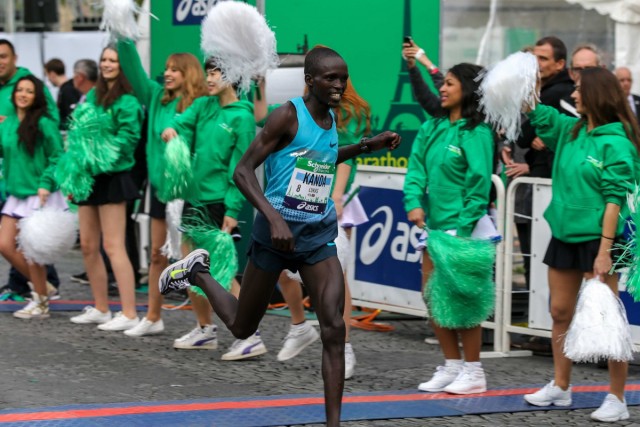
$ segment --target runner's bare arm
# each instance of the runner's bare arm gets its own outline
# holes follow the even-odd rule
[[[293,236],[288,226],[282,217],[273,207],[265,197],[255,174],[255,169],[262,164],[271,153],[279,150],[290,143],[297,132],[297,117],[295,109],[291,103],[287,103],[272,112],[268,118],[262,131],[256,136],[236,167],[233,178],[238,188],[250,203],[264,215],[270,225],[273,247],[278,250],[285,251],[293,251],[294,245]]]
[[[363,138],[359,144],[353,144],[341,147],[338,152],[338,158],[336,163],[341,163],[358,155],[364,153],[368,153],[388,148],[389,150],[393,150],[398,147],[401,141],[401,138],[397,133],[386,131],[371,138]]]

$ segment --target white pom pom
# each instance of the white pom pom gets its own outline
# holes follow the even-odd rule
[[[338,227],[338,236],[334,241],[336,245],[337,250],[338,258],[342,266],[343,272],[347,270],[350,252],[350,242],[345,231],[342,227]],[[285,270],[288,277],[291,279],[303,283],[299,272],[294,273],[288,270]]]
[[[74,213],[51,208],[44,208],[34,212],[31,216],[21,219],[18,224],[19,232],[17,236],[18,248],[29,262],[41,265],[53,264],[69,252],[76,243],[78,230],[77,218]]]
[[[534,108],[537,98],[536,87],[538,75],[538,65],[536,57],[530,53],[516,52],[493,66],[485,73],[479,89],[480,99],[480,108],[484,111],[487,120],[498,130],[504,130],[506,139],[513,141],[519,136],[521,124],[521,115],[523,108],[528,107]]]
[[[628,361],[633,359],[633,346],[630,328],[623,303],[611,290],[607,285],[596,279],[592,279],[585,282],[581,288],[573,320],[565,337],[564,352],[567,358],[577,362],[596,362],[601,359],[609,359],[617,361]]]
[[[185,201],[177,199],[171,201],[166,204],[166,212],[167,234],[165,243],[161,248],[161,253],[168,258],[177,259],[181,259],[182,257],[181,248],[182,234],[180,230],[181,219],[184,202]]]
[[[100,24],[100,29],[111,33],[119,37],[136,40],[141,36],[141,33],[135,16],[141,12],[141,8],[136,4],[134,0],[103,0],[103,11],[102,20]]]
[[[278,64],[275,35],[268,26],[264,18],[254,7],[242,2],[230,1],[224,1],[218,3],[211,9],[202,23],[201,30],[201,49],[209,57],[215,57],[222,71],[224,80],[230,83],[237,84],[240,90],[245,92],[249,90],[252,78],[263,77],[269,69],[277,68]]]

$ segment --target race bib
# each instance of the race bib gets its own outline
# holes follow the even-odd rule
[[[284,204],[287,208],[299,211],[321,214],[326,210],[327,203],[329,199],[335,172],[335,164],[306,159],[301,157],[296,160],[296,165],[291,177],[284,200]]]

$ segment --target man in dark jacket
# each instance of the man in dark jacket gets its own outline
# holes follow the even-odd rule
[[[548,36],[537,41],[532,51],[538,60],[542,86],[540,94],[541,103],[553,107],[566,114],[560,104],[562,99],[569,96],[574,91],[574,84],[566,67],[567,48],[558,37]],[[519,147],[528,150],[524,156],[525,163],[515,163],[510,156],[511,148],[507,147],[503,152],[503,158],[507,170],[506,175],[510,178],[525,176],[547,178],[551,177],[553,158],[553,153],[547,149],[543,141],[537,136],[533,127],[526,120],[522,126],[522,131],[517,143]],[[532,201],[531,186],[527,185],[521,187],[517,194],[516,211],[520,216],[516,218],[516,225],[522,254],[531,254],[531,220],[525,217],[530,217]],[[524,256],[525,278],[528,289],[530,269],[530,256]]]

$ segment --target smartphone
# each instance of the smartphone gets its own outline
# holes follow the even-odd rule
[[[408,44],[413,45],[413,41],[411,36],[404,36],[403,42]]]

